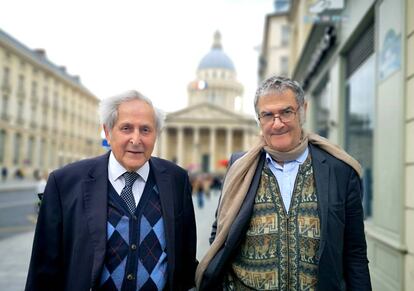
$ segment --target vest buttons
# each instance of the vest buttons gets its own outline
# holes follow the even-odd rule
[[[128,274],[126,278],[128,279],[126,280],[134,280],[135,278],[133,274]]]
[[[132,244],[131,246],[131,250],[136,250],[137,248],[136,244]]]
[[[138,216],[134,215],[132,217],[134,221],[137,221],[137,217]]]

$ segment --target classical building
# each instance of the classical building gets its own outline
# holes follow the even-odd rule
[[[56,65],[49,61],[44,50],[32,50],[0,29],[0,169],[7,169],[8,177],[14,177],[18,172],[30,178],[36,173],[44,173],[73,161],[96,155],[102,152],[100,134],[100,129],[97,111],[98,99],[81,84],[79,77],[69,75],[64,67]]]
[[[235,68],[233,62],[224,52],[222,48],[220,32],[216,32],[211,50],[201,60],[198,67],[195,80],[191,81],[188,86],[188,107],[178,111],[167,114],[165,127],[156,145],[155,154],[159,156],[173,161],[192,172],[224,173],[226,167],[226,163],[232,152],[246,150],[254,142],[258,132],[257,124],[253,117],[242,113],[239,106],[242,102],[243,86],[237,81]]]
[[[288,14],[292,33],[290,58],[291,62],[290,76],[302,83],[308,97],[307,127],[340,145],[361,162],[364,173],[364,193],[363,204],[366,217],[365,226],[373,290],[412,290],[414,285],[414,83],[414,0],[318,1],[291,1],[291,8]]]

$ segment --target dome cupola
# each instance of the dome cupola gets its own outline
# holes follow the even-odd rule
[[[219,31],[216,31],[214,35],[214,39],[212,47],[209,53],[205,55],[199,63],[198,70],[217,68],[230,70],[235,71],[234,65],[231,59],[223,52],[222,48],[221,39],[221,35]]]

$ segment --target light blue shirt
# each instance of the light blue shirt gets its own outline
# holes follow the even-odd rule
[[[307,157],[309,152],[308,147],[306,149],[297,159],[292,161],[286,162],[282,166],[272,159],[270,155],[266,152],[266,159],[269,167],[274,176],[276,177],[279,187],[285,208],[287,214],[289,210],[295,182],[298,171],[300,165],[304,163]]]

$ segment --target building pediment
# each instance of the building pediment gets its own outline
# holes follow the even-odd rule
[[[234,112],[209,103],[202,103],[174,112],[168,113],[166,120],[167,122],[180,121],[200,120],[207,121],[232,121],[239,122],[242,120],[251,120],[254,118],[247,115],[236,113]]]

